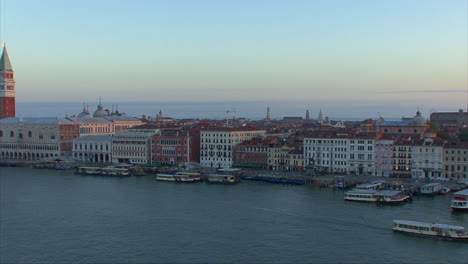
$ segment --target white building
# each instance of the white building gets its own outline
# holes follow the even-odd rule
[[[47,159],[67,155],[71,155],[73,139],[79,137],[79,129],[78,125],[64,118],[46,117],[13,117],[0,120],[0,159],[27,160],[36,160]]]
[[[316,169],[322,172],[346,172],[348,168],[349,148],[349,142],[348,133],[345,131],[338,132],[334,131],[321,131],[313,133],[308,137],[304,138],[304,163],[305,165]]]
[[[361,175],[375,175],[375,147],[377,138],[377,134],[373,132],[358,132],[353,135],[350,139],[349,144],[349,151],[348,170],[350,174]]]
[[[232,166],[234,156],[233,154],[234,146],[246,140],[249,140],[253,138],[261,138],[265,136],[266,132],[265,130],[258,130],[242,128],[213,128],[202,130],[200,134],[200,164],[205,167],[215,167],[228,168]]]
[[[112,143],[112,163],[125,163],[142,164],[146,164],[151,163],[151,137],[157,133],[131,132],[124,133],[120,133],[114,135]]]
[[[444,141],[439,138],[426,138],[421,141],[415,142],[411,149],[411,161],[412,165],[411,172],[411,176],[414,178],[438,178],[443,177],[442,169],[443,169],[442,163],[443,161],[443,151]]]
[[[89,162],[104,163],[108,163],[112,162],[112,144],[113,136],[108,136],[99,135],[95,136],[83,136],[79,138],[74,139],[73,144],[73,157],[78,160]]]

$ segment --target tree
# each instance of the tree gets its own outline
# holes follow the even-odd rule
[[[461,129],[458,135],[460,141],[463,142],[468,142],[468,128],[464,128],[466,129]]]

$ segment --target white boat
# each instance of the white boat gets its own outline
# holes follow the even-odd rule
[[[176,175],[182,175],[184,177],[188,177],[194,180],[195,181],[201,181],[202,179],[201,180],[201,175],[200,173],[190,172],[176,172]]]
[[[382,180],[379,180],[368,183],[365,183],[356,185],[355,189],[364,190],[379,190],[383,189],[386,183],[386,182]]]
[[[451,206],[453,210],[468,211],[468,189],[465,189],[454,193],[453,194],[451,202]]]
[[[101,168],[99,167],[78,167],[76,172],[75,173],[75,174],[86,175],[100,175],[101,171]]]
[[[394,190],[368,190],[354,189],[345,193],[344,199],[348,201],[370,202],[383,203],[399,203],[404,202],[410,199],[410,196],[400,191]]]
[[[393,220],[393,230],[396,231],[413,234],[420,235],[440,237],[446,238],[457,239],[461,239],[468,240],[468,233],[464,231],[464,227],[460,226],[442,224],[428,223],[415,221],[401,220]]]
[[[105,168],[101,168],[100,173],[101,171],[100,175],[109,176],[129,176],[130,174],[130,173],[129,169],[125,168],[109,167],[103,167]]]
[[[442,185],[439,183],[431,183],[427,184],[420,186],[419,191],[420,194],[425,195],[432,195],[439,194],[439,193],[442,189]]]
[[[156,180],[163,181],[175,182],[188,183],[196,182],[200,180],[201,179],[194,177],[189,176],[191,175],[175,174],[156,174]]]
[[[229,184],[238,183],[239,181],[234,175],[218,174],[209,174],[206,179],[207,183],[216,183]]]

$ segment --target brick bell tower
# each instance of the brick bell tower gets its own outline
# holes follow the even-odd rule
[[[14,73],[7,51],[6,46],[7,45],[3,44],[3,52],[0,59],[0,119],[12,117],[15,117],[16,113],[15,96],[15,88]]]

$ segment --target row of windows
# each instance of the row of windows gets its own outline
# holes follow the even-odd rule
[[[19,134],[18,132],[18,137],[19,139],[23,139],[24,138],[24,134],[20,132]],[[33,135],[32,131],[28,131],[27,136],[29,138],[33,137]],[[14,131],[10,131],[9,134],[10,137],[15,137],[15,133]],[[1,129],[0,132],[0,137],[4,137],[4,133]],[[50,137],[51,139],[55,139],[56,138],[55,135],[51,135]],[[39,139],[43,139],[44,138],[42,134],[40,136],[39,134]]]
[[[88,144],[74,144],[74,149],[77,150],[99,150],[103,151],[105,149],[107,151],[109,151],[109,145],[100,145],[94,144],[96,145]]]

